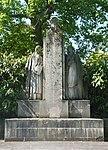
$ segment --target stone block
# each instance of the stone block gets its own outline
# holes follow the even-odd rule
[[[103,141],[104,139],[104,134],[103,121],[102,119],[98,119],[76,118],[71,119],[63,118],[52,118],[54,119],[48,118],[21,118],[17,119],[6,119],[5,122],[5,141],[28,141],[51,141],[61,141],[65,140],[78,141],[89,141],[87,140],[94,141]]]
[[[90,116],[90,101],[88,100],[69,100],[68,104],[69,102],[69,109],[68,107],[69,111],[69,117],[72,118],[89,118]]]
[[[39,115],[39,101],[37,100],[22,100],[18,101],[18,116],[21,117],[38,117]]]
[[[53,115],[53,118],[55,114],[56,116],[56,107],[55,109],[51,108],[53,109],[49,109],[49,107],[45,100],[21,100],[19,101],[18,102],[18,117],[25,117],[38,118],[43,117],[41,118],[46,118],[50,117],[50,113],[54,114]],[[62,99],[61,104],[59,108],[60,112],[60,117],[67,118],[68,118],[68,101],[63,100]]]

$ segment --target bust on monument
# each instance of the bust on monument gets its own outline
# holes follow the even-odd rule
[[[26,92],[27,98],[31,100],[35,100],[38,99],[38,100],[42,99],[42,72],[43,64],[42,55],[41,57],[40,52],[42,52],[42,50],[41,46],[36,46],[35,51],[29,58],[27,62],[25,68],[27,69],[27,73],[26,88]]]
[[[77,100],[85,98],[82,96],[84,96],[83,81],[83,76],[82,78],[83,74],[82,67],[80,59],[78,55],[74,53],[74,52],[71,46],[68,49],[68,53],[66,57],[66,98],[71,100],[75,100],[75,99]]]

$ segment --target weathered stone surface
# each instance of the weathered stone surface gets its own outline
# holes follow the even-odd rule
[[[69,100],[69,117],[72,118],[89,118],[90,116],[90,101],[88,100]]]
[[[18,116],[21,117],[39,117],[39,101],[35,100],[21,100],[19,101],[18,102]]]
[[[60,32],[60,30],[56,27],[55,22],[53,25],[54,27],[51,26],[51,29],[48,30],[46,36],[44,40],[43,53],[43,79],[44,77],[43,84],[43,99],[45,99],[47,107],[47,111],[49,115],[49,117],[53,118],[58,117],[68,117],[68,102],[64,102],[62,101],[64,94],[64,86],[63,82],[64,78],[63,79],[64,67],[63,63],[64,61],[64,54],[62,42],[62,38]]]
[[[44,117],[48,118],[50,113],[48,109],[48,105],[46,101],[44,100],[21,100],[19,101],[18,102],[18,117],[25,117],[40,118],[46,118]],[[61,104],[61,110],[60,114],[61,112],[61,117],[66,118],[68,117],[68,101],[63,100],[63,102]],[[51,110],[54,115],[52,116],[55,117],[53,116],[58,114],[56,114],[56,110],[53,109]]]
[[[104,140],[104,136],[103,121],[102,119],[86,119],[88,118],[76,119],[77,118],[71,119],[53,118],[54,119],[48,118],[21,118],[19,119],[6,119],[5,122],[5,141],[10,141],[14,140],[19,141],[25,141],[32,140],[37,141],[41,140],[55,141],[69,140],[73,141],[78,140],[78,141],[87,140],[97,141],[100,140]]]

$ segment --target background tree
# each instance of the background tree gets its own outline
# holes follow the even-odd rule
[[[86,83],[88,83],[89,94],[89,98],[91,101],[91,117],[99,117],[104,118],[108,116],[108,99],[107,101],[108,93],[108,61],[108,54],[105,52],[101,52],[101,53],[94,51],[87,59],[85,66],[84,64],[85,70],[85,79]]]
[[[0,117],[7,117],[11,116],[11,117],[16,115],[17,107],[17,100],[21,99],[23,95],[24,91],[25,77],[25,71],[24,69],[27,57],[34,48],[34,40],[32,40],[32,37],[33,27],[27,24],[23,18],[21,16],[23,15],[20,13],[24,12],[25,15],[25,9],[23,5],[21,5],[21,3],[17,1],[9,1],[5,0],[0,3],[0,12],[1,10],[0,17],[0,86],[1,84],[0,91]],[[18,13],[18,18],[17,16]]]
[[[96,105],[94,102],[97,101],[97,97],[98,95],[101,103],[107,103],[103,97],[106,97],[105,87],[106,89],[108,84],[107,81],[107,75],[108,69],[105,65],[101,65],[102,59],[105,64],[108,64],[106,57],[108,56],[107,51],[107,45],[108,41],[107,34],[107,27],[108,5],[107,0],[78,0],[76,3],[76,0],[25,0],[21,1],[13,0],[1,0],[0,5],[0,53],[1,57],[0,66],[1,64],[0,76],[1,80],[0,80],[2,87],[6,87],[0,89],[0,96],[1,106],[2,116],[6,112],[10,112],[10,106],[16,105],[16,101],[20,98],[20,93],[18,97],[18,92],[19,88],[23,87],[24,82],[21,81],[25,79],[25,74],[24,67],[26,60],[29,55],[34,49],[35,45],[40,44],[42,47],[44,33],[49,24],[49,20],[52,15],[57,15],[58,21],[62,31],[63,31],[65,46],[68,46],[71,42],[75,50],[82,58],[84,62],[85,70],[85,80],[89,81],[89,88],[91,89],[89,93],[89,98],[92,99],[92,103]],[[14,95],[10,93],[11,97],[4,94],[8,92],[13,90]],[[29,19],[30,24],[27,23],[26,19]],[[99,115],[99,109],[95,114]],[[98,94],[102,92],[102,97]],[[17,84],[16,88],[12,88]],[[93,99],[91,95],[95,95]],[[14,83],[12,85],[7,83]],[[107,108],[107,104],[106,104],[105,108]],[[99,88],[99,90],[96,89]]]

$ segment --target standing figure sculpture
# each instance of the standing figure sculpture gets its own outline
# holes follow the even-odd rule
[[[43,50],[42,49],[40,46],[36,46],[35,51],[29,58],[27,62],[25,67],[27,70],[27,75],[26,86],[26,90],[27,94],[26,94],[28,99],[36,100],[37,98],[38,100],[42,99],[42,72],[43,64],[42,57],[39,53]]]
[[[82,67],[80,59],[78,55],[73,53],[72,47],[69,47],[68,50],[68,55],[66,57],[66,98],[72,100],[79,99],[83,99],[84,97],[83,98],[84,93],[83,84],[82,73],[83,75],[82,68]]]

